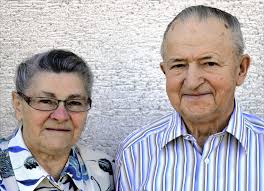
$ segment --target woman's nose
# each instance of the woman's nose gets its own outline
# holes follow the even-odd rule
[[[60,102],[60,103],[57,109],[53,111],[53,112],[50,117],[59,121],[64,121],[69,119],[69,114],[66,108],[65,107],[63,102]]]

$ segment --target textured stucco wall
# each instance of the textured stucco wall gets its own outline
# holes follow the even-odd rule
[[[165,79],[159,68],[160,57],[159,49],[163,33],[169,21],[181,10],[189,5],[204,4],[214,6],[225,10],[237,16],[241,22],[247,48],[246,52],[252,56],[252,63],[247,81],[237,92],[237,97],[247,111],[264,116],[264,64],[264,0],[188,0],[184,1],[176,0],[53,0],[46,1],[38,0],[0,0],[0,136],[6,136],[15,128],[16,122],[11,104],[11,92],[14,88],[13,78],[16,65],[23,59],[35,53],[54,47],[69,49],[82,56],[91,67],[95,75],[95,81],[93,95],[93,108],[90,112],[86,130],[83,134],[82,139],[90,147],[104,151],[114,156],[118,143],[133,130],[167,113],[171,110],[165,91]]]

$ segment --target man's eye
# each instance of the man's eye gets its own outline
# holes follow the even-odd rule
[[[203,64],[206,64],[204,65],[212,66],[216,66],[218,64],[214,62],[207,62]]]
[[[170,69],[175,69],[173,68],[178,69],[185,67],[187,65],[183,64],[175,64],[171,66]]]

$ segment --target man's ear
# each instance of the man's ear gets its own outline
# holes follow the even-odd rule
[[[247,75],[247,71],[248,72],[251,60],[249,55],[245,54],[246,55],[243,55],[240,59],[239,71],[238,76],[236,83],[237,87],[238,86],[242,85]]]
[[[12,93],[12,99],[13,109],[14,107],[16,117],[18,121],[21,121],[22,119],[22,100],[19,96],[14,90]]]
[[[166,71],[165,73],[165,67],[164,62],[161,62],[160,64],[160,68],[165,75]]]

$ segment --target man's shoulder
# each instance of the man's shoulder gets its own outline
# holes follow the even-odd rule
[[[126,137],[123,142],[122,141],[119,147],[119,151],[124,150],[134,145],[138,144],[143,141],[148,139],[148,138],[161,135],[166,129],[169,125],[170,120],[173,114],[174,113],[170,113],[156,120],[155,120],[148,124],[136,130]]]
[[[247,127],[251,129],[253,131],[258,134],[264,134],[264,118],[258,116],[254,114],[250,114],[245,112],[246,113],[243,113],[244,122],[246,126]]]

